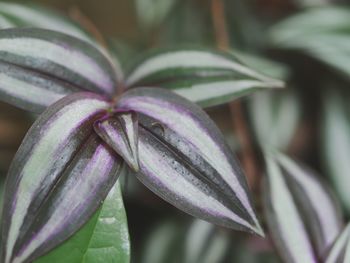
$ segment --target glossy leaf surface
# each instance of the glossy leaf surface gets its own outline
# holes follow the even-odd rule
[[[171,92],[164,89],[148,88],[138,88],[126,92],[119,101],[117,106],[122,109],[135,111],[139,116],[139,150],[140,172],[135,175],[148,187],[157,194],[178,208],[192,215],[223,226],[263,234],[253,209],[246,181],[244,176],[231,151],[225,142],[222,135],[214,123],[198,106]]]
[[[22,29],[14,28],[0,31],[0,87],[1,97],[5,102],[9,102],[22,108],[31,110],[36,112],[40,112],[48,106],[62,97],[74,91],[91,91],[109,96],[113,94],[117,88],[115,72],[113,66],[105,56],[93,46],[79,39],[57,32],[40,29]]]
[[[168,88],[173,90],[178,94],[202,106],[211,106],[225,103],[233,99],[261,88],[267,88],[282,87],[284,83],[261,74],[245,66],[235,57],[230,54],[198,49],[183,49],[173,50],[169,49],[164,51],[152,54],[137,63],[129,73],[126,82],[129,87],[136,86],[147,86]]]
[[[89,221],[80,230],[64,243],[48,254],[35,261],[35,263],[59,263],[63,262],[68,263],[102,263],[109,262],[128,263],[130,260],[130,247],[127,220],[125,211],[120,187],[118,181],[109,193],[102,206]]]
[[[48,108],[32,126],[17,153],[9,171],[6,187],[2,231],[2,237],[5,244],[2,248],[2,262],[30,262],[53,248],[68,238],[80,228],[92,215],[100,205],[117,179],[122,162],[110,149],[106,147],[93,131],[93,123],[105,113],[108,103],[99,96],[88,93],[78,93],[64,98]]]

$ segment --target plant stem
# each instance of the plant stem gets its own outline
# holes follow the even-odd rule
[[[237,100],[230,103],[229,105],[231,116],[232,121],[239,143],[241,147],[241,151],[243,167],[246,173],[249,185],[254,190],[257,186],[258,181],[257,178],[257,172],[254,153],[253,147],[249,135],[249,131],[248,126],[246,122],[242,105],[240,101]],[[227,25],[225,19],[225,13],[224,4],[222,0],[211,0],[212,6],[211,5],[213,23],[216,40],[218,48],[227,52],[230,48],[229,35],[227,29]]]

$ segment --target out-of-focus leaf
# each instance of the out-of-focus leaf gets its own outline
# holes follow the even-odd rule
[[[61,33],[40,29],[15,29],[0,30],[0,85],[1,99],[17,106],[37,112],[40,112],[60,98],[74,91],[80,90],[81,91],[87,90],[107,95],[113,95],[117,86],[117,82],[114,69],[108,59],[95,48],[87,43],[67,35]]]
[[[198,49],[168,49],[155,53],[153,53],[137,63],[129,73],[126,82],[129,87],[138,86],[147,86],[168,88],[174,91],[178,94],[204,107],[226,103],[237,97],[250,93],[258,89],[267,88],[283,87],[283,82],[271,78],[263,75],[245,66],[235,57],[228,53],[222,53],[208,50]]]
[[[20,3],[0,2],[0,28],[3,29],[17,27],[34,27],[48,29],[56,31],[65,33],[69,35],[73,36],[91,43],[92,44],[96,44],[96,43],[91,36],[76,24],[67,17],[58,13],[53,10],[34,4]]]
[[[332,194],[326,185],[309,170],[302,167],[284,155],[276,153],[267,153],[266,159],[268,179],[264,189],[265,199],[265,211],[268,221],[270,231],[274,241],[283,259],[287,262],[316,262],[316,258],[323,257],[330,247],[338,235],[342,227],[341,213],[338,205],[335,201]]]
[[[139,171],[138,148],[138,120],[136,114],[133,112],[117,112],[111,117],[105,118],[107,119],[97,121],[94,126],[96,133],[111,147],[128,163],[129,167],[135,171]]]
[[[302,51],[334,68],[336,70],[350,77],[350,69],[349,65],[350,53],[350,37],[349,33],[350,27],[350,9],[345,7],[328,7],[311,9],[293,16],[281,22],[272,28],[271,34],[272,42],[278,47],[282,48],[302,50]]]
[[[350,117],[348,109],[348,101],[342,99],[339,94],[333,92],[325,95],[324,100],[324,108],[322,130],[322,135],[323,154],[326,166],[328,169],[330,174],[330,178],[334,185],[339,197],[348,214],[350,211],[350,193],[349,189],[350,185],[350,177],[348,176],[350,172],[350,163],[347,157],[350,156]]]
[[[136,174],[139,180],[157,194],[178,208],[192,215],[219,225],[252,232],[262,235],[262,231],[255,214],[245,178],[231,151],[227,145],[221,133],[213,122],[198,106],[167,90],[154,88],[138,88],[127,91],[120,99],[117,106],[124,110],[136,111],[139,115],[139,152],[140,172]]]
[[[312,7],[324,6],[330,4],[331,1],[332,3],[332,0],[293,0],[301,7],[307,8]]]
[[[89,221],[86,225],[75,234],[71,238],[51,252],[35,261],[35,263],[62,263],[102,263],[109,262],[128,263],[130,260],[130,245],[126,215],[119,183],[117,182],[104,201],[102,206]]]
[[[250,117],[254,131],[257,140],[261,145],[265,145],[282,150],[287,150],[295,134],[301,115],[301,106],[297,97],[294,93],[288,92],[274,93],[260,92],[252,95],[249,99],[249,111]]]
[[[202,263],[223,262],[225,256],[230,244],[228,236],[223,232],[215,232],[215,226],[204,221],[200,220],[195,220],[192,224],[188,232],[185,242],[185,250],[184,257],[185,255],[184,263]]]
[[[78,93],[64,98],[48,108],[38,119],[27,134],[13,161],[8,174],[5,192],[2,229],[3,244],[2,249],[2,262],[30,262],[49,251],[64,241],[77,231],[93,214],[98,208],[117,179],[121,168],[122,160],[106,147],[93,131],[93,123],[105,113],[108,103],[99,96],[89,93]]]
[[[350,225],[348,224],[347,226],[342,232],[337,239],[329,253],[326,258],[325,263],[343,263],[350,262]]]
[[[171,221],[167,221],[155,227],[145,241],[145,246],[143,249],[141,257],[139,261],[142,263],[165,263],[163,262],[171,263],[175,263],[182,262],[182,256],[181,250],[183,243],[183,231],[181,227],[177,224]]]
[[[248,53],[235,50],[234,55],[239,59],[246,65],[268,76],[285,81],[287,80],[290,74],[289,70],[286,66],[281,63],[271,60],[261,56],[255,55]]]
[[[137,16],[140,22],[140,25],[144,28],[148,29],[159,26],[161,22],[162,22],[169,13],[176,2],[178,0],[135,0],[135,5],[137,13]]]

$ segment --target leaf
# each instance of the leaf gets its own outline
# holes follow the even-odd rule
[[[348,64],[350,51],[350,44],[349,46],[350,37],[348,33],[350,28],[350,9],[345,7],[326,7],[324,8],[315,8],[295,15],[281,22],[273,27],[271,31],[271,40],[275,46],[282,48],[300,50],[328,65],[337,71],[342,73],[349,77],[350,75],[350,68]]]
[[[0,2],[0,27],[1,29],[17,27],[34,27],[48,29],[64,33],[86,41],[91,44],[96,45],[96,41],[86,32],[82,29],[74,22],[66,16],[57,12],[53,10],[36,4],[30,3],[20,3]]]
[[[152,27],[156,27],[160,25],[160,23],[164,20],[171,10],[172,8],[175,4],[177,0],[135,0],[135,5],[137,14],[137,18],[138,18],[141,26],[146,29],[151,29]]]
[[[287,262],[316,262],[316,258],[324,256],[341,230],[342,225],[341,214],[330,190],[309,170],[300,166],[287,157],[277,153],[267,153],[266,159],[268,179],[264,189],[265,201],[265,211],[270,231],[275,244],[279,250],[281,257]]]
[[[282,93],[273,93],[261,92],[252,95],[249,99],[249,112],[254,132],[258,142],[264,147],[267,145],[270,147],[282,150],[287,150],[291,142],[295,135],[301,116],[301,106],[298,98],[296,94],[290,92]]]
[[[22,108],[31,110],[36,112],[40,112],[48,106],[64,96],[70,93],[78,90],[82,91],[86,90],[110,96],[114,93],[117,86],[117,82],[113,67],[109,60],[95,48],[87,43],[67,35],[61,33],[40,29],[14,29],[0,30],[0,98]]]
[[[90,93],[78,93],[64,98],[48,108],[37,120],[27,134],[13,161],[8,174],[8,180],[6,184],[2,230],[2,237],[5,244],[2,248],[2,262],[30,262],[49,251],[64,241],[77,231],[92,215],[100,205],[117,179],[121,167],[122,161],[107,148],[93,131],[93,123],[105,113],[109,104],[98,96]]]
[[[205,107],[226,103],[236,97],[253,92],[257,89],[265,88],[282,87],[283,82],[265,76],[245,66],[236,58],[230,54],[201,49],[167,49],[147,56],[142,60],[137,62],[134,67],[129,73],[126,82],[129,87],[140,86],[147,86],[167,88],[171,89],[180,95],[188,99]]]
[[[350,178],[347,176],[350,172],[350,164],[347,157],[350,155],[350,142],[349,113],[347,107],[347,96],[343,100],[341,95],[334,91],[324,95],[324,107],[322,127],[322,142],[324,162],[330,174],[330,178],[335,188],[340,199],[348,214],[350,213],[350,194],[349,190],[350,184]]]
[[[121,97],[117,105],[120,109],[135,111],[139,116],[139,152],[140,172],[136,174],[137,178],[150,189],[164,199],[178,208],[194,216],[222,226],[240,230],[244,230],[263,235],[254,211],[245,178],[232,153],[214,122],[196,105],[173,93],[164,89],[148,88],[131,89]]]
[[[215,231],[215,226],[204,221],[200,220],[195,220],[191,225],[188,231],[188,234],[185,241],[185,263],[199,263],[224,262],[224,258],[228,249],[230,246],[228,235],[224,232]]]
[[[349,262],[350,258],[350,225],[348,224],[347,226],[342,232],[337,239],[329,253],[325,261],[325,263],[342,263]]]
[[[135,171],[139,171],[138,148],[138,122],[136,114],[132,112],[117,112],[111,117],[105,119],[99,120],[95,123],[94,128],[97,134],[111,147],[128,163],[129,167]]]
[[[64,243],[48,254],[35,261],[35,263],[59,263],[63,262],[68,263],[76,263],[80,262],[89,263],[102,263],[109,262],[128,263],[130,260],[130,247],[127,220],[120,187],[118,181],[109,193],[102,206],[88,222],[85,226]]]

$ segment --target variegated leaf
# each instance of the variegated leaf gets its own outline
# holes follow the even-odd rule
[[[106,147],[93,131],[93,123],[107,112],[108,103],[100,97],[89,93],[78,93],[66,97],[51,106],[42,114],[29,131],[17,153],[10,168],[6,185],[2,231],[2,262],[6,263],[15,262],[30,262],[47,252],[65,240],[78,230],[90,217],[100,205],[117,179],[122,162],[110,149]]]
[[[347,225],[347,226],[338,237],[330,251],[326,258],[325,263],[345,263],[350,262],[350,224]]]
[[[109,96],[115,93],[117,86],[117,80],[113,66],[106,57],[95,48],[89,44],[73,37],[61,33],[40,29],[17,29],[8,29],[0,31],[0,92],[2,100],[12,103],[17,106],[37,112],[41,112],[46,107],[62,97],[74,91],[91,91]]]
[[[231,151],[225,142],[222,135],[214,123],[199,107],[183,98],[165,89],[149,88],[137,88],[129,91],[122,96],[117,105],[124,110],[131,110],[137,112],[139,116],[139,152],[140,172],[135,175],[148,187],[157,194],[178,208],[192,215],[219,225],[252,232],[262,235],[263,234],[253,209],[249,192],[245,178]]]
[[[18,27],[34,27],[48,29],[56,31],[65,33],[69,35],[73,36],[91,43],[92,44],[96,44],[92,37],[67,17],[58,13],[53,10],[31,3],[20,3],[0,2],[0,28],[3,29]]]
[[[138,122],[136,114],[133,112],[117,112],[111,117],[97,121],[94,126],[96,133],[111,147],[128,163],[129,167],[135,171],[139,171],[138,148]]]
[[[129,72],[126,82],[129,87],[140,86],[165,87],[173,90],[180,95],[202,106],[211,106],[225,103],[233,99],[261,88],[283,87],[283,82],[271,78],[263,75],[247,67],[231,54],[199,49],[168,49],[148,56],[142,60],[137,62],[136,66]]]
[[[290,49],[299,50],[317,59],[349,77],[350,75],[349,59],[350,47],[349,43],[350,39],[348,32],[350,28],[350,8],[346,7],[325,7],[323,8],[311,8],[304,12],[299,13],[284,20],[274,26],[270,33],[273,44],[277,47],[285,49]]]
[[[328,250],[341,230],[342,224],[341,214],[338,206],[328,188],[309,170],[302,167],[284,155],[276,153],[270,153],[266,158],[267,166],[268,182],[265,188],[265,210],[273,240],[279,249],[281,255],[286,262],[317,262],[315,258],[321,258]]]

